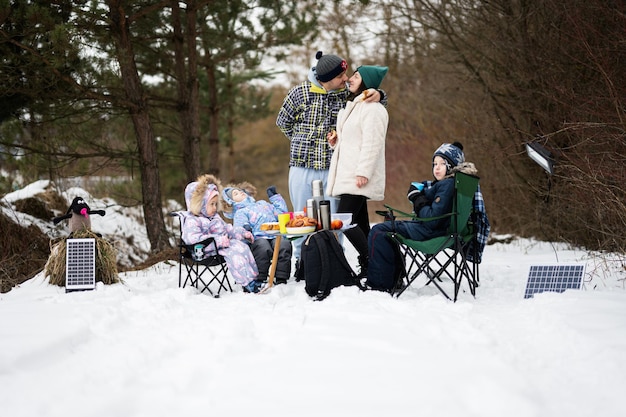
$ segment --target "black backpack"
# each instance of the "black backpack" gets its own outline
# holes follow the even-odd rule
[[[328,296],[333,288],[344,285],[357,285],[358,281],[354,272],[348,263],[342,247],[333,232],[326,230],[322,230],[308,236],[301,246],[301,253],[296,274],[296,280],[305,280],[305,290],[309,296],[313,297],[317,300],[321,300]]]

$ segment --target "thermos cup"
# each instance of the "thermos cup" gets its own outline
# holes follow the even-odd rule
[[[331,230],[331,219],[330,200],[322,200],[319,204],[319,209],[318,211],[320,219],[321,225],[321,230]]]
[[[317,197],[323,197],[324,195],[323,188],[323,184],[322,180],[313,180],[312,183],[312,193],[314,198]]]

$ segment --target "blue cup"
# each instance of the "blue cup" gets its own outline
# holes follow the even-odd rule
[[[414,182],[410,183],[415,187],[418,189],[417,190],[421,192],[424,188],[424,184],[420,182]]]

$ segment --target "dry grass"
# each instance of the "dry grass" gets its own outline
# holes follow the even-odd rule
[[[0,246],[2,249],[0,252],[0,292],[3,293],[10,291],[14,286],[18,285],[31,278],[43,269],[50,252],[49,243],[49,238],[44,234],[36,226],[30,225],[26,227],[18,224],[8,218],[2,213],[0,213]]]
[[[113,284],[121,281],[118,275],[116,263],[116,251],[112,244],[103,239],[93,232],[89,230],[83,229],[73,233],[71,238],[92,238],[96,239],[96,281],[106,284]],[[60,286],[65,286],[66,274],[66,242],[68,238],[64,238],[58,242],[52,247],[50,257],[44,268],[45,277],[49,277],[49,284]]]

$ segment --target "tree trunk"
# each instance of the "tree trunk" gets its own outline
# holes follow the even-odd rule
[[[148,110],[148,103],[141,84],[135,61],[131,42],[127,16],[121,0],[108,0],[111,20],[111,33],[115,40],[117,57],[127,100],[127,105],[134,127],[139,153],[140,168],[142,183],[143,208],[148,238],[153,252],[161,251],[169,247],[169,240],[163,218],[157,148]]]
[[[177,108],[181,126],[183,145],[183,163],[188,181],[194,181],[201,173],[200,133],[199,120],[199,87],[197,71],[197,43],[196,39],[197,33],[196,26],[197,6],[195,1],[188,1],[186,13],[186,30],[183,35],[179,4],[178,0],[172,0],[172,10],[174,34],[175,69],[178,82],[178,104]],[[185,44],[188,46],[185,55]]]
[[[209,148],[209,156],[208,173],[218,176],[220,172],[219,157],[219,107],[217,89],[217,81],[215,75],[215,67],[208,52],[205,66],[208,82],[209,112],[209,118],[210,122],[208,142]]]

